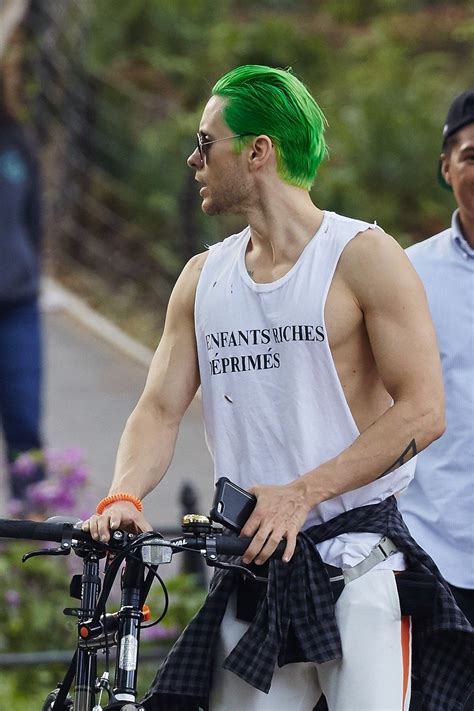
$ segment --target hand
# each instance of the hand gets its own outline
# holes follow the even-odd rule
[[[154,530],[142,513],[138,511],[132,503],[127,501],[120,501],[111,504],[105,508],[101,515],[94,514],[82,524],[82,530],[89,531],[93,539],[107,542],[110,538],[110,532],[120,528],[135,533],[150,531]]]
[[[306,519],[310,509],[304,494],[304,488],[299,480],[286,485],[262,485],[254,486],[250,490],[257,498],[257,503],[251,515],[241,530],[240,536],[253,538],[242,559],[246,565],[253,561],[257,564],[264,564],[275,550],[282,538],[286,539],[287,543],[283,557],[284,562],[289,562],[294,552],[296,544],[296,537]]]

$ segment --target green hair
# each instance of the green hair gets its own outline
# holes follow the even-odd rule
[[[228,100],[223,110],[223,118],[230,129],[237,134],[268,135],[275,145],[279,175],[288,183],[309,190],[314,181],[319,166],[327,152],[324,134],[326,120],[322,111],[303,83],[292,74],[290,70],[277,69],[262,65],[244,65],[231,70],[218,80],[212,90],[212,95],[223,97]],[[241,150],[248,140],[240,137],[237,141],[237,150]]]

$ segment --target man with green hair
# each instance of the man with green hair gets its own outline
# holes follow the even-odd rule
[[[399,244],[375,225],[320,210],[308,193],[325,152],[323,113],[306,88],[290,71],[255,65],[236,68],[218,80],[202,115],[195,150],[188,159],[199,186],[205,214],[240,214],[248,226],[189,261],[171,295],[163,336],[152,363],[146,387],[121,439],[111,493],[85,525],[95,538],[109,539],[110,530],[121,526],[150,531],[140,501],[164,476],[173,454],[179,423],[201,384],[206,436],[218,478],[225,475],[256,496],[257,503],[240,534],[252,538],[241,563],[269,579],[261,590],[229,570],[217,573],[207,600],[171,652],[142,703],[146,709],[210,709],[214,711],[310,711],[324,692],[330,710],[371,711],[408,709],[410,693],[411,624],[401,608],[395,574],[409,568],[436,577],[434,564],[410,537],[397,510],[395,498],[413,477],[414,455],[443,433],[443,391],[435,337],[422,285]],[[463,635],[470,628],[441,579],[435,577],[439,602],[430,630],[424,630],[425,704],[430,711],[455,708],[469,684]],[[282,561],[268,560],[282,539],[287,541]]]

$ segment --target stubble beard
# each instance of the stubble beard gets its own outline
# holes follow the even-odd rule
[[[237,179],[223,181],[216,187],[210,188],[208,185],[209,196],[204,197],[201,208],[204,213],[209,216],[227,214],[244,214],[251,205],[251,198],[252,192],[250,184],[236,181]]]

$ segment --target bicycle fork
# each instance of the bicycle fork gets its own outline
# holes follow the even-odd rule
[[[89,651],[79,647],[76,671],[76,693],[74,711],[86,711],[98,709],[142,708],[135,704],[138,667],[138,657],[140,630],[140,624],[142,620],[141,599],[145,567],[142,562],[132,559],[126,561],[122,574],[121,587],[121,604],[118,613],[110,617],[104,614],[103,621],[104,631],[103,638],[91,639]],[[96,658],[97,648],[102,648],[108,643],[112,646],[116,643],[117,649],[115,679],[115,686],[112,690],[108,680],[108,675],[96,680],[97,669]],[[96,569],[85,570],[83,580],[86,584],[82,591],[82,603],[87,617],[88,605],[92,610],[97,602],[99,588],[91,587],[99,580],[94,578],[98,571],[98,561]],[[106,691],[109,697],[107,706],[94,706],[95,694],[99,691],[99,687]]]
[[[79,646],[77,653],[74,711],[89,711],[95,703],[97,668],[96,650],[88,650],[83,647]],[[81,583],[82,588],[80,618],[79,625],[84,621],[90,618],[96,606],[101,584],[99,573],[99,557],[93,553],[87,555],[84,564],[84,568]]]
[[[144,567],[142,563],[133,559],[127,561],[122,576],[121,586],[122,590],[121,599],[121,605],[118,615],[118,635],[119,645],[117,651],[114,697],[119,701],[136,702],[136,691],[138,667],[138,655],[140,631],[140,624],[142,619],[141,606],[141,594],[144,572]]]

